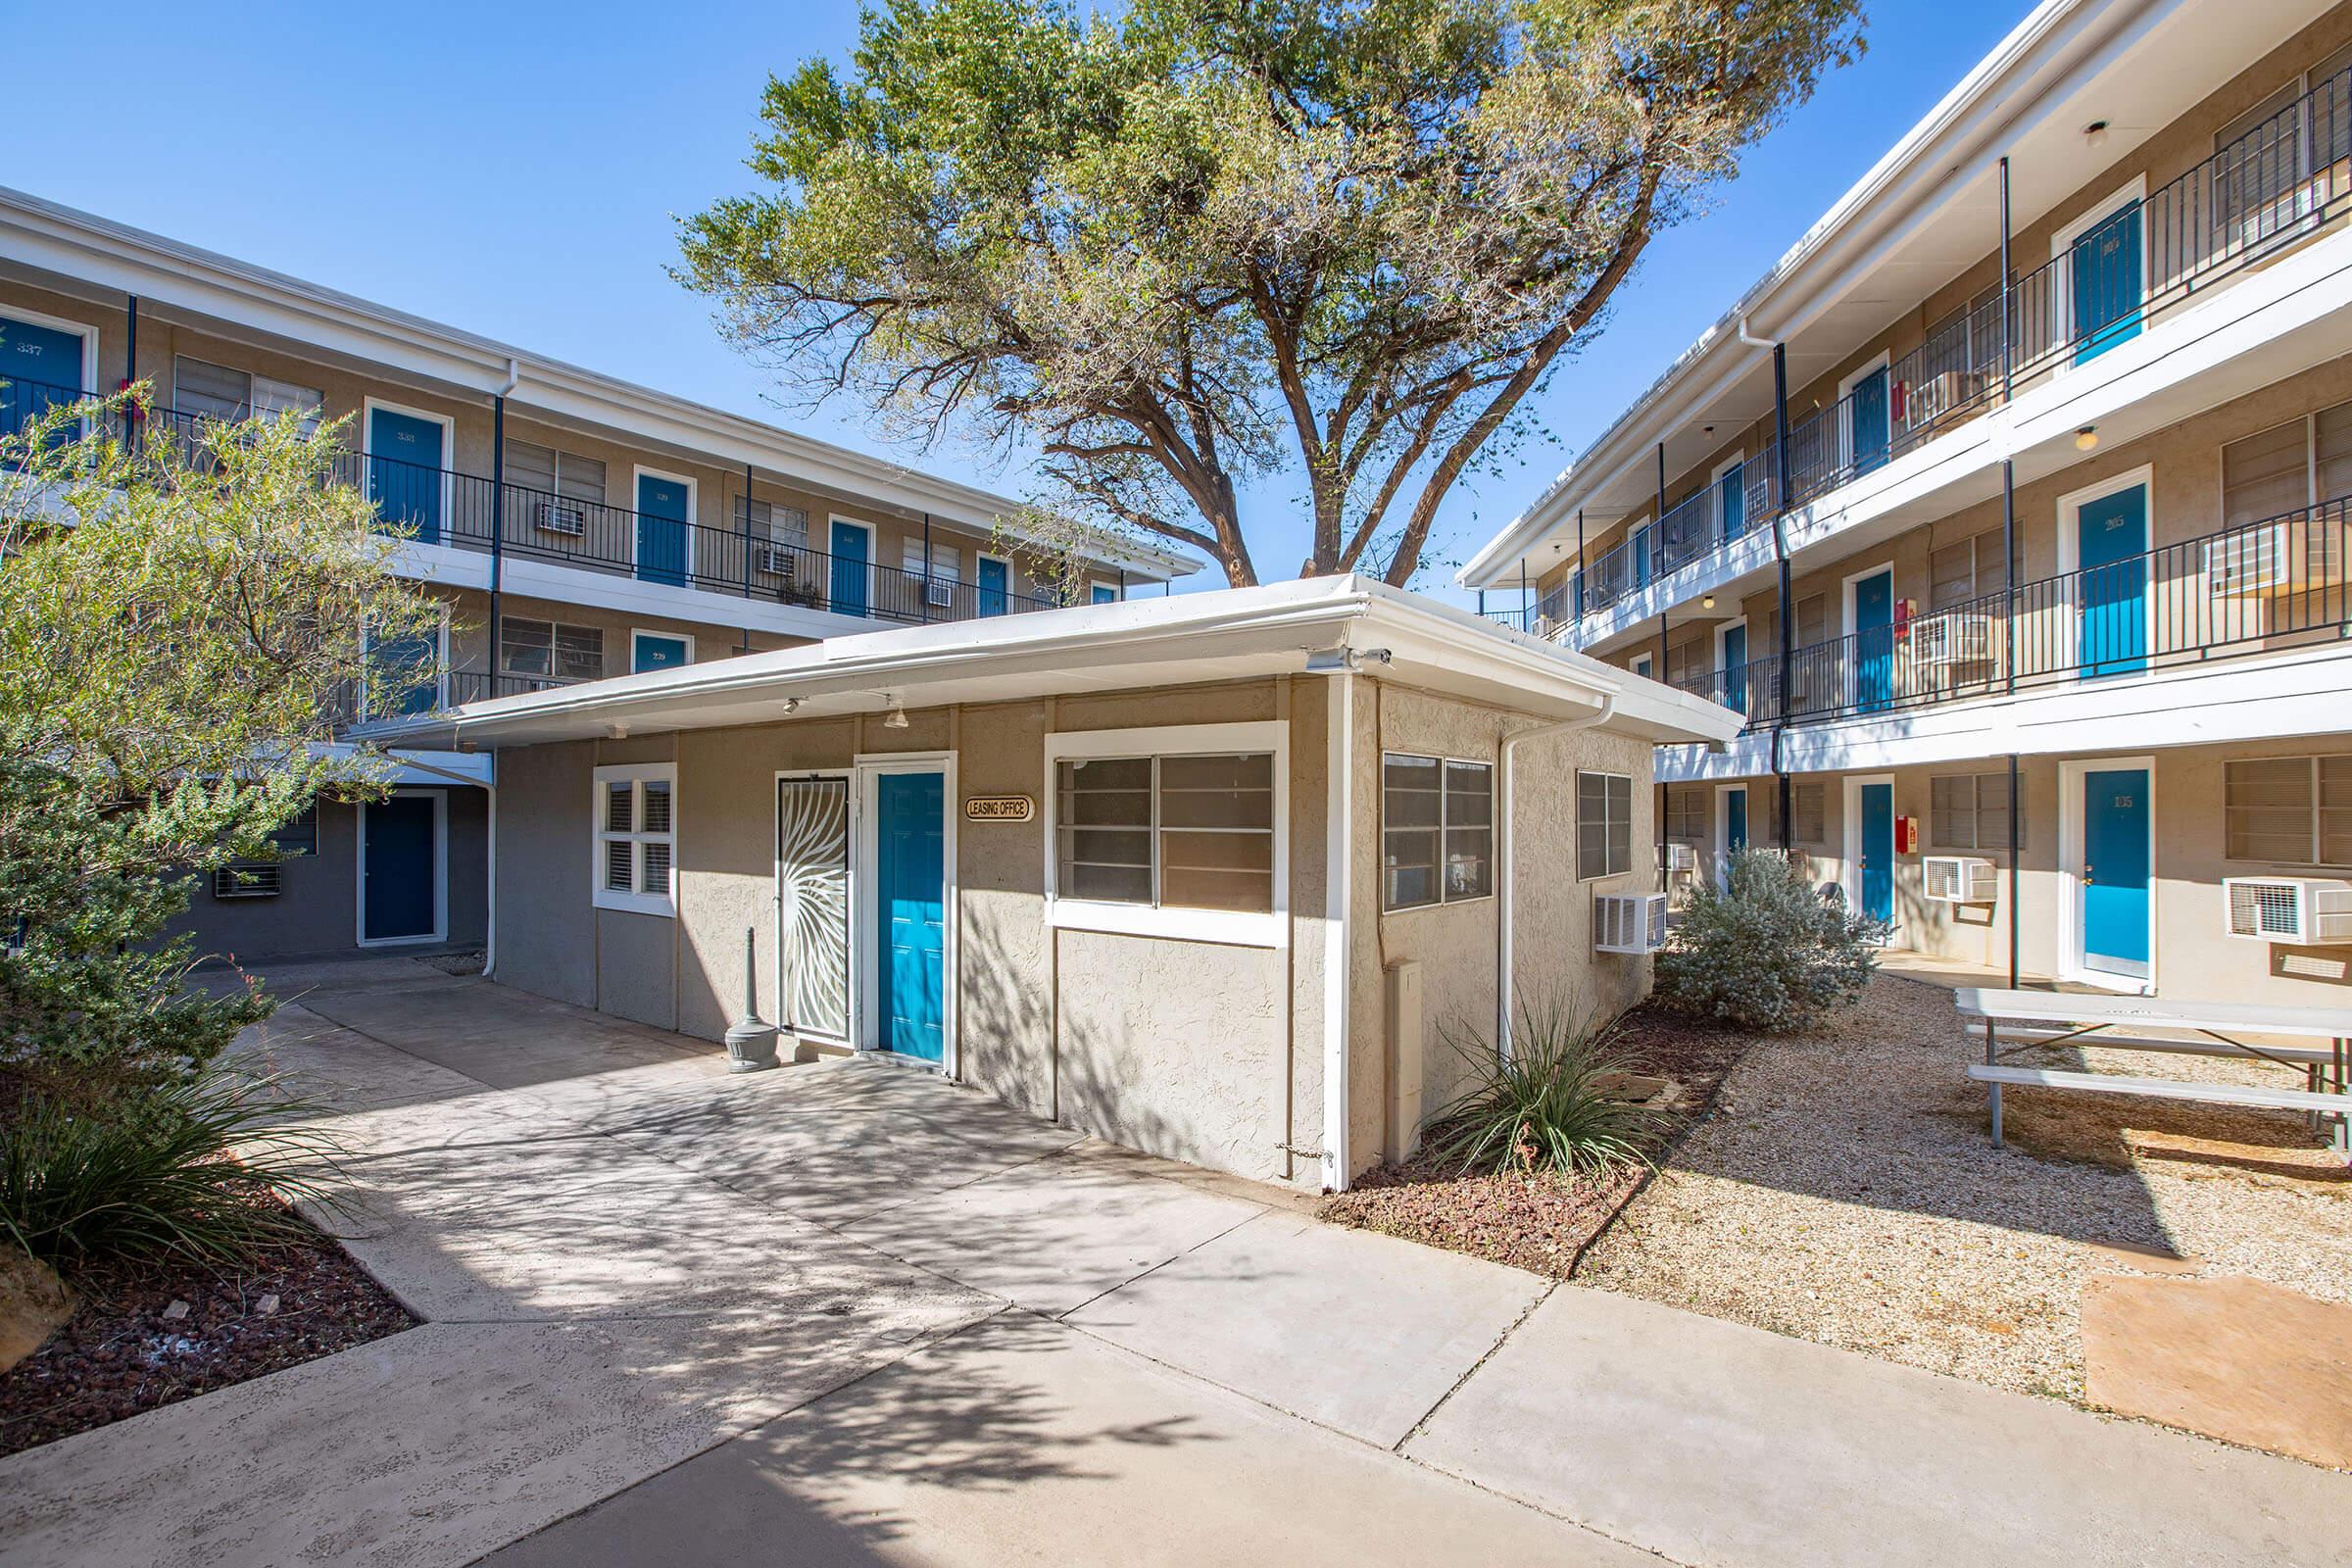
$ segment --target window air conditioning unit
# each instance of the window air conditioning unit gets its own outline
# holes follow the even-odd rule
[[[1627,895],[1595,894],[1593,907],[1593,948],[1598,953],[1641,955],[1655,953],[1666,944],[1669,896],[1659,893]]]
[[[1898,416],[1906,429],[1915,429],[1979,401],[1984,394],[1986,379],[1983,373],[1946,369],[1906,388]]]
[[[1670,841],[1666,848],[1666,869],[1670,874],[1691,872],[1696,869],[1696,855],[1694,845]]]
[[[273,862],[241,862],[218,867],[213,874],[212,896],[218,900],[261,898],[275,898],[282,892],[281,866]]]
[[[2348,524],[2333,509],[2317,509],[2310,514],[2238,529],[2205,540],[2202,547],[2202,567],[2213,597],[2280,594],[2335,584],[2343,580],[2343,541]]]
[[[2223,879],[2229,936],[2292,945],[2352,945],[2352,882],[2334,879],[2265,877],[2227,877]]]
[[[1954,612],[1931,616],[1911,622],[1910,633],[1913,661],[1922,665],[1945,665],[1991,662],[1994,658],[1995,641],[1992,617],[1983,613]]]
[[[1925,898],[1959,905],[1990,905],[1997,902],[1997,877],[1995,863],[1984,858],[1928,856],[1923,862]]]
[[[577,537],[585,534],[585,514],[583,509],[555,502],[541,502],[536,505],[535,527],[540,531]]]
[[[943,609],[953,608],[955,583],[947,580],[933,579],[926,582],[925,597],[927,605],[932,608]]]
[[[793,549],[785,545],[761,542],[754,547],[754,566],[761,573],[791,580],[795,574],[795,559]]]

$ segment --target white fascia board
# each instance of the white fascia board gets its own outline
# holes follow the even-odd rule
[[[0,186],[0,253],[23,265],[208,317],[490,398],[507,384],[511,365],[521,371],[511,405],[620,429],[731,467],[743,465],[984,530],[1019,506],[1014,500],[649,389],[316,284]],[[1177,552],[1106,540],[1098,558],[1158,579],[1188,576],[1201,568],[1201,562]]]
[[[515,596],[601,608],[626,614],[729,627],[742,627],[813,641],[895,629],[899,622],[846,615],[762,598],[731,595],[712,589],[649,582],[624,573],[602,571],[532,559],[507,558],[501,575],[502,592]]]
[[[2352,647],[2327,647],[2311,652],[2153,670],[2143,675],[2090,680],[1995,699],[1827,723],[1791,725],[1783,742],[1783,759],[1790,773],[1805,774],[1988,760],[2008,756],[2058,757],[2342,734],[2352,730],[2343,696],[2352,686]],[[1765,731],[1741,737],[1718,755],[1693,747],[1662,747],[1657,757],[1660,783],[1757,776],[1770,771],[1770,733]]]

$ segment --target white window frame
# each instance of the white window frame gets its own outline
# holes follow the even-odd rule
[[[1049,928],[1089,930],[1236,946],[1287,949],[1290,944],[1289,890],[1289,722],[1264,721],[1049,733],[1044,743],[1044,919]],[[1273,760],[1272,907],[1266,912],[1204,909],[1082,900],[1061,895],[1058,889],[1058,764],[1065,760],[1271,753]]]
[[[2322,764],[2327,760],[2352,757],[2348,753],[2321,752],[2226,759],[2224,764],[2222,859],[2230,864],[2262,866],[2323,874],[2343,869],[2346,862],[2323,859],[2325,844]],[[2301,761],[2306,764],[2310,777],[2311,797],[2309,808],[2309,855],[2296,859],[2273,859],[2234,856],[2230,853],[2230,768],[2237,763]]]
[[[2007,773],[1993,770],[1971,770],[1958,772],[1935,772],[1929,776],[1926,841],[1928,851],[1948,851],[1980,856],[1994,853],[2006,855],[2011,847],[2007,842],[1989,845],[1983,842],[1983,802],[1988,780],[1998,786],[2000,804],[2007,807]],[[1946,779],[1968,781],[1972,793],[1969,808],[1972,841],[1964,845],[1939,835],[1936,830],[1934,795],[1935,783]],[[2018,780],[2018,819],[2011,829],[2022,847],[2024,839],[2023,808],[2025,802],[2025,777],[2021,771]]]
[[[593,907],[674,918],[679,871],[677,849],[679,812],[678,770],[674,761],[597,765],[592,771],[590,877]],[[605,856],[607,842],[624,839],[636,845],[662,840],[670,847],[669,887],[659,895],[643,891],[643,850],[633,850],[632,889],[624,893],[605,886]],[[652,780],[668,783],[671,814],[667,833],[649,833],[634,825],[643,823],[643,784]],[[622,834],[606,829],[605,812],[608,785],[625,782],[632,784],[632,830]]]
[[[1578,834],[1580,842],[1572,847],[1572,858],[1578,883],[1597,883],[1633,874],[1638,863],[1634,856],[1634,822],[1636,795],[1633,774],[1612,769],[1596,768],[1579,768],[1574,770],[1571,782],[1572,796],[1572,830]],[[1607,868],[1607,845],[1604,837],[1603,869],[1588,876],[1581,861],[1582,800],[1581,778],[1588,775],[1627,780],[1627,853],[1625,865],[1618,869]]]
[[[686,664],[692,665],[698,658],[696,637],[691,633],[633,627],[630,632],[629,673],[634,674],[647,672],[638,668],[637,648],[640,639],[651,638],[668,642],[678,642],[684,645]]]
[[[1383,915],[1479,903],[1494,897],[1495,852],[1500,828],[1494,815],[1496,804],[1495,760],[1489,758],[1458,757],[1438,753],[1385,750],[1380,754],[1381,767],[1380,842],[1383,861],[1388,831],[1387,765],[1391,759],[1438,763],[1440,817],[1438,827],[1438,859],[1433,868],[1439,896],[1424,903],[1392,905],[1387,902],[1386,863],[1375,866],[1382,879],[1379,891]],[[1456,764],[1485,768],[1488,776],[1489,825],[1488,889],[1485,893],[1453,895],[1446,890],[1446,839],[1452,826],[1446,816],[1446,768]]]

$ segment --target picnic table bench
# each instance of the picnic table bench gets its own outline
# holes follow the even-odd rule
[[[2352,1054],[2352,1008],[2288,1007],[2237,1003],[1966,988],[1955,993],[1961,1016],[1984,1026],[1984,1061],[1968,1067],[1968,1076],[1988,1086],[1993,1144],[2002,1145],[2002,1089],[2008,1085],[2298,1110],[2335,1124],[2337,1149],[2352,1158],[2352,1098],[2347,1095],[2347,1057]],[[2303,1071],[2305,1088],[2192,1083],[2170,1079],[2003,1065],[2000,1056],[2066,1043],[2109,1049],[2206,1054],[2263,1061]],[[2117,1030],[2175,1030],[2172,1036],[2111,1032]]]

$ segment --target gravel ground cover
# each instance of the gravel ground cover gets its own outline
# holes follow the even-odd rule
[[[407,1329],[414,1320],[332,1240],[314,1232],[311,1241],[270,1254],[252,1267],[223,1271],[188,1264],[92,1267],[66,1276],[79,1303],[74,1316],[46,1345],[0,1376],[0,1455],[48,1443],[205,1392],[254,1378]]]
[[[2352,1301],[2352,1181],[2298,1114],[2012,1089],[2005,1098],[2006,1150],[1990,1147],[1984,1093],[1962,1073],[1983,1048],[1966,1038],[1948,991],[1882,974],[1855,1010],[1815,1034],[1757,1042],[1727,1079],[1715,1106],[1581,1261],[1579,1281],[2014,1390],[2082,1398],[2081,1291],[2094,1274],[2246,1275],[2331,1301]],[[2018,1062],[2209,1081],[2287,1083],[2282,1071],[2211,1058],[2066,1048],[2011,1057]]]
[[[1464,1175],[1418,1155],[1401,1165],[1377,1168],[1321,1208],[1322,1218],[1467,1253],[1557,1278],[1567,1278],[1586,1250],[1645,1180],[1644,1172],[1630,1171],[1603,1182],[1572,1180],[1549,1174]],[[1645,1006],[1626,1016],[1620,1042],[1637,1067],[1674,1079],[1677,1118],[1670,1140],[1704,1114],[1734,1063],[1754,1043],[1751,1037],[1676,1018]]]

